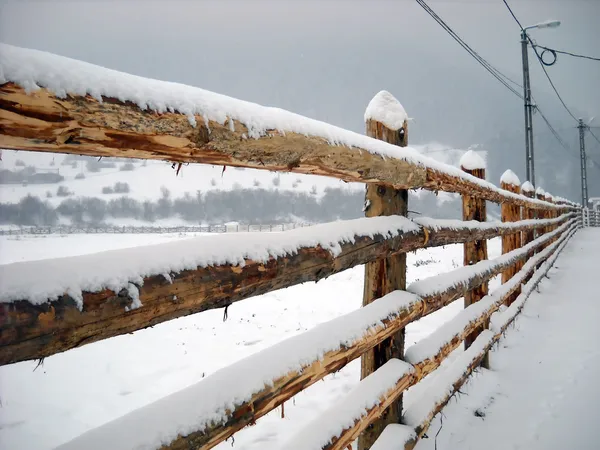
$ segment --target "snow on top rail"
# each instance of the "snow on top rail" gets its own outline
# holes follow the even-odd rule
[[[204,267],[230,264],[244,266],[246,260],[265,262],[272,258],[294,254],[301,248],[321,246],[335,256],[341,251],[341,244],[355,241],[355,237],[380,235],[390,238],[406,233],[419,231],[420,227],[405,217],[397,216],[382,216],[329,223],[284,232],[253,235],[251,240],[244,233],[186,239],[175,242],[125,249],[114,250],[88,255],[0,265],[0,304],[25,299],[34,304],[44,303],[58,298],[66,293],[83,307],[82,292],[97,292],[107,288],[117,293],[124,289],[137,290],[136,285],[142,285],[145,277],[163,274],[168,279],[170,274]],[[31,273],[36,273],[36,283],[31,283]]]
[[[321,360],[326,353],[350,346],[356,341],[371,334],[374,328],[381,326],[382,321],[413,307],[419,300],[416,296],[402,291],[396,291],[362,308],[328,322],[321,324],[302,334],[290,338],[217,371],[195,384],[134,411],[104,425],[89,431],[61,446],[57,450],[85,449],[90,450],[128,450],[134,448],[154,449],[171,443],[178,437],[201,431],[213,424],[224,424],[238,405],[251,400],[253,395],[272,385],[273,380],[286,376],[291,372],[300,372],[303,368]],[[139,432],[141,426],[144,430],[143,434]]]
[[[177,83],[155,80],[124,73],[41,51],[0,44],[0,88],[10,81],[30,93],[42,88],[60,98],[88,95],[101,102],[107,97],[123,102],[132,102],[142,110],[163,113],[183,113],[194,127],[198,121],[205,126],[210,136],[209,122],[233,127],[236,120],[248,129],[248,137],[256,139],[269,135],[275,130],[282,136],[292,132],[300,136],[321,138],[330,145],[343,146],[386,158],[393,158],[413,166],[412,172],[400,181],[394,171],[380,170],[376,179],[358,176],[354,166],[353,180],[374,181],[391,184],[395,181],[406,188],[422,188],[467,193],[497,202],[508,201],[531,205],[535,208],[556,208],[556,206],[542,200],[532,199],[502,190],[490,183],[467,174],[458,168],[437,161],[421,154],[413,148],[397,146],[277,108],[267,107]],[[28,149],[40,151],[58,151],[70,153],[81,153],[81,145],[68,144],[66,135],[60,145],[44,146],[45,139],[37,140]],[[162,135],[158,140],[163,151],[157,154],[166,159],[183,157],[174,150],[182,138],[163,139],[169,135]],[[299,172],[342,177],[336,170],[314,171],[314,165],[296,169],[295,160],[282,165]],[[119,156],[158,157],[151,150],[143,147],[128,152],[121,152]],[[260,168],[260,151],[252,147],[254,162],[236,161],[236,165]],[[230,155],[223,156],[216,148],[210,154],[212,163],[233,163]],[[24,143],[19,133],[9,135],[16,140],[15,148]],[[194,142],[190,149],[201,155],[205,149]],[[121,130],[116,124],[103,124],[107,130]],[[263,169],[283,170],[280,163]],[[415,176],[418,169],[426,169],[426,176]],[[318,164],[328,166],[327,158],[320,158]],[[187,150],[188,157],[197,162],[202,157],[195,154],[193,159]],[[93,155],[99,151],[95,145],[88,153]],[[251,144],[234,143],[227,141],[229,145],[243,146]],[[401,116],[396,105],[395,120]],[[345,171],[346,179],[351,171]],[[36,107],[45,108],[45,103]],[[150,143],[155,146],[156,138]],[[223,159],[215,160],[220,154]],[[21,123],[17,127],[27,127]]]

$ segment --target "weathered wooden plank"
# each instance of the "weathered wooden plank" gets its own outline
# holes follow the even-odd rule
[[[363,301],[363,306],[372,302],[395,290],[406,290],[406,253],[401,253],[384,257],[365,264],[365,271]],[[369,217],[393,215],[407,216],[408,191],[396,189],[380,184],[368,184],[366,188],[365,203],[365,215]],[[393,358],[403,359],[405,331],[402,329],[385,341],[381,342],[371,350],[364,353],[361,358],[361,379],[365,378]],[[402,396],[397,396],[395,402],[389,402],[386,408],[379,415],[376,420],[372,421],[358,438],[358,450],[368,450],[377,439],[385,427],[390,423],[400,423],[402,412]],[[402,147],[407,147],[408,132],[407,121],[404,120],[403,127],[396,130],[387,127],[384,123],[369,119],[366,123],[366,135]]]
[[[249,132],[246,126],[238,122],[221,124],[210,120],[207,125],[202,117],[197,118],[197,126],[193,127],[185,115],[173,113],[158,114],[151,111],[143,111],[136,105],[106,97],[102,103],[93,98],[69,96],[60,100],[44,88],[29,95],[12,82],[0,86],[0,133],[3,148],[90,155],[140,158],[222,165],[330,176],[351,182],[380,182],[404,188],[419,186],[425,181],[425,169],[399,159],[382,157],[365,151],[356,151],[343,146],[332,145],[323,138],[306,136],[289,132],[284,134],[272,129],[267,136],[258,139],[248,138]]]
[[[282,133],[272,129],[266,136],[256,139],[248,138],[248,127],[236,121],[223,124],[197,117],[198,126],[192,127],[185,115],[141,110],[137,105],[112,98],[104,98],[102,104],[90,96],[70,96],[59,98],[46,89],[41,89],[29,94],[22,88],[13,83],[0,84],[0,141],[3,148],[34,151],[188,162],[293,172],[334,177],[350,182],[370,182],[393,186],[398,189],[420,188],[471,195],[496,203],[509,202],[534,209],[553,207],[546,203],[530,203],[523,197],[508,196],[497,189],[481,185],[471,180],[393,158],[386,159],[368,152],[330,144],[325,138],[307,136],[292,132]]]
[[[508,226],[485,230],[457,229],[453,227],[440,227],[387,239],[382,236],[357,237],[354,244],[348,243],[342,244],[341,253],[336,257],[320,247],[302,248],[297,254],[270,260],[265,264],[248,260],[244,266],[213,266],[171,274],[171,283],[162,274],[145,278],[139,292],[143,307],[126,312],[125,308],[133,300],[124,292],[115,292],[107,289],[100,292],[83,292],[83,310],[78,309],[73,299],[66,295],[57,300],[35,306],[25,299],[4,305],[0,310],[0,365],[45,357],[90,343],[149,327],[179,317],[211,309],[219,308],[250,297],[308,281],[317,281],[339,272],[386,256],[418,249],[490,238],[515,231]],[[516,230],[526,230],[544,226],[538,223],[534,225],[524,225]],[[559,223],[569,220],[570,215],[564,215]],[[463,291],[459,289],[452,296],[461,296]]]

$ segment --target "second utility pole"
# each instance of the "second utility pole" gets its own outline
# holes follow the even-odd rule
[[[585,139],[584,137],[586,125],[584,125],[583,121],[580,117],[577,128],[579,129],[580,154],[581,164],[581,179],[582,201],[582,205],[585,209],[587,207],[588,199],[587,176],[586,158],[585,145]]]
[[[526,179],[532,183],[535,187],[534,153],[533,142],[532,117],[532,108],[530,80],[528,61],[528,38],[525,28],[521,34],[522,54],[523,76],[524,100],[525,126],[526,163]]]

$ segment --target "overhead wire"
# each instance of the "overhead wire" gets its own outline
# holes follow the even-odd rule
[[[515,95],[521,99],[523,99],[523,95],[516,90],[516,89],[509,85],[509,82],[519,84],[509,79],[509,78],[493,66],[465,42],[450,26],[427,5],[424,0],[415,0],[445,31],[449,33],[452,38],[456,41],[480,64],[508,89]]]
[[[456,41],[478,62],[510,91],[522,100],[524,99],[522,94],[508,84],[509,82],[521,88],[524,86],[508,77],[482,57],[471,47],[436,13],[427,4],[424,0],[416,0],[417,3]],[[530,43],[534,49],[538,60],[555,93],[564,107],[573,119],[577,120],[563,100],[549,75],[546,70],[544,61],[535,49],[536,44],[527,36]],[[556,140],[558,141],[562,148],[574,156],[572,150],[565,142],[540,109],[536,102],[535,110],[539,112],[544,122]],[[521,23],[513,12],[506,0],[503,1],[510,13],[521,29],[523,30]],[[600,169],[600,164],[592,160],[597,165]],[[594,136],[599,142],[598,138]]]
[[[544,46],[537,44],[535,46],[554,53],[563,54],[579,58],[582,58],[596,61],[600,61],[600,58],[593,57],[585,55],[578,54],[566,51],[554,49]]]
[[[552,52],[571,54],[568,52],[559,51],[535,44],[529,35],[526,34],[527,38],[533,49],[537,59],[541,66],[546,77],[562,105],[571,117],[578,122],[578,120],[565,103],[553,82],[545,67],[547,65],[552,65],[555,63],[545,63],[535,47],[539,47]],[[567,145],[542,112],[536,102],[535,110],[539,112],[543,120],[562,147],[573,155],[571,148]],[[502,0],[513,18],[523,32],[525,31],[523,27],[506,0]],[[596,167],[600,169],[600,164],[592,158],[588,156],[588,158]],[[600,143],[600,139],[588,128],[588,129],[594,138]],[[570,54],[573,56],[585,57],[583,55]],[[588,57],[592,60],[597,58]]]
[[[518,25],[527,38],[533,49],[537,59],[541,66],[545,75],[558,98],[561,103],[570,116],[576,121],[579,121],[567,106],[551,78],[546,69],[546,64],[543,60],[541,56],[536,49],[536,45],[531,38],[525,31],[525,30],[511,8],[507,1],[508,0],[503,0],[503,2]],[[555,64],[553,63],[548,65]]]

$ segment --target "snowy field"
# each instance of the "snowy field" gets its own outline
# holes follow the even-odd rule
[[[60,164],[66,156],[59,154],[3,150],[0,168],[16,171],[24,168],[15,164],[20,160],[25,164],[35,166],[40,172],[58,169],[65,180],[59,183],[31,184],[24,186],[20,184],[0,184],[0,202],[15,203],[27,195],[36,196],[57,207],[65,198],[55,196],[58,186],[64,186],[76,197],[96,197],[108,200],[119,197],[124,194],[102,194],[102,188],[121,182],[127,182],[131,190],[127,195],[140,201],[148,200],[155,201],[161,197],[163,186],[169,190],[173,198],[182,197],[187,193],[194,196],[198,190],[204,193],[217,190],[226,191],[237,189],[277,189],[283,191],[312,193],[318,198],[323,196],[326,188],[339,188],[351,191],[364,191],[363,183],[348,183],[332,178],[313,175],[286,173],[277,173],[261,170],[228,167],[223,173],[223,167],[200,164],[191,164],[182,167],[178,175],[169,162],[131,160],[135,167],[134,171],[121,171],[122,162],[117,163],[115,168],[106,168],[94,174],[86,170],[85,162],[77,162],[75,167]],[[436,143],[416,147],[417,151],[445,163],[457,165],[465,150],[452,149]],[[440,191],[439,204],[452,200],[456,196]],[[413,191],[413,195],[421,196],[424,191]],[[172,220],[165,222],[165,226],[177,222]],[[82,179],[75,178],[82,173],[86,177]],[[46,197],[48,192],[52,194],[51,198]],[[479,152],[485,156],[485,152]]]
[[[363,267],[357,267],[317,283],[309,283],[274,292],[234,304],[229,309],[229,318],[224,323],[222,310],[210,311],[171,321],[149,329],[103,341],[47,358],[36,370],[36,362],[24,362],[0,368],[1,397],[0,422],[0,449],[50,449],[108,421],[194,383],[221,368],[283,340],[360,307],[363,287]],[[281,409],[277,410],[235,435],[234,449],[278,449],[293,433],[355,386],[359,380],[360,364],[358,360],[298,395],[285,405],[285,418],[281,419]],[[71,236],[23,237],[19,240],[4,237],[0,239],[1,263],[69,256],[187,238],[183,236],[155,235]],[[462,266],[462,245],[453,245],[409,253],[408,283]],[[448,307],[409,326],[407,330],[407,346],[420,340],[457,313],[463,305],[460,299]],[[489,242],[490,259],[501,254],[500,239]],[[217,448],[232,448],[230,440]]]

